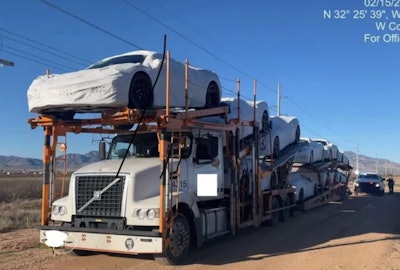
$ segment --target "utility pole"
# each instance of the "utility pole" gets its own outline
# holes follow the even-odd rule
[[[358,175],[359,173],[359,144],[357,140],[356,155],[356,169],[355,174]]]
[[[277,116],[280,116],[280,104],[281,100],[280,89],[280,83],[278,83],[277,94]]]

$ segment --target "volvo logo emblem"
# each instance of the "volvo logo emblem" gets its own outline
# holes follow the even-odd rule
[[[93,199],[96,200],[101,200],[101,191],[94,191],[93,194]]]
[[[133,239],[129,238],[127,240],[126,238],[125,245],[128,250],[129,250],[133,249],[134,245],[134,243]]]

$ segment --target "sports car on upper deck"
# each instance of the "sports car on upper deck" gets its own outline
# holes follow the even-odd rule
[[[162,64],[163,54],[155,52],[141,50],[143,51],[135,51],[106,58],[90,66],[84,70],[62,74],[53,74],[40,76],[34,80],[27,91],[29,112],[48,114],[53,114],[69,112],[104,112],[108,110],[119,110],[125,107],[143,109],[166,107],[166,65]],[[188,95],[188,107],[195,108],[214,107],[219,105],[221,94],[221,88],[218,76],[212,71],[189,66],[188,71],[189,88]],[[185,107],[185,65],[170,58],[170,107]],[[161,67],[159,80],[155,81]]]
[[[261,141],[261,146],[259,152],[259,156],[268,156],[279,157],[281,150],[292,144],[299,143],[300,141],[300,126],[299,121],[296,117],[284,116],[271,116],[269,123],[269,130],[266,132],[260,135]]]

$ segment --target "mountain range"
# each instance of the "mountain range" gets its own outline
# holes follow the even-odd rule
[[[26,158],[14,156],[4,156],[0,155],[0,172],[42,171],[43,169],[43,163],[41,159],[31,158]],[[382,174],[387,174],[400,175],[400,164],[386,159],[374,158],[363,155],[358,155],[358,170],[361,172],[373,172],[377,171]],[[94,162],[99,161],[99,155],[97,151],[92,151],[85,154],[67,154],[66,160],[67,160],[66,165],[69,171],[75,170],[87,164]],[[349,158],[350,164],[353,168],[354,172],[357,168],[357,154],[350,151],[345,151],[344,153]],[[58,166],[63,166],[62,157],[61,156],[58,160]]]

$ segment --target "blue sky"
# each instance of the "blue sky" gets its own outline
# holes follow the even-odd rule
[[[0,67],[0,121],[2,131],[0,135],[0,155],[42,158],[43,133],[40,127],[32,131],[26,120],[36,116],[28,111],[26,92],[33,79],[44,73],[48,67],[52,73],[62,73],[82,69],[91,63],[108,56],[135,50],[136,46],[151,50],[162,51],[163,35],[167,34],[167,48],[176,60],[183,61],[186,57],[194,65],[216,71],[220,77],[225,97],[234,95],[236,78],[241,80],[243,97],[253,99],[252,80],[258,80],[257,99],[268,101],[272,114],[276,114],[277,96],[277,84],[281,83],[281,114],[299,117],[303,137],[325,138],[337,144],[341,150],[355,151],[358,143],[360,154],[387,159],[400,163],[399,124],[395,119],[400,115],[399,66],[400,42],[383,42],[383,35],[398,34],[399,30],[376,31],[375,22],[400,23],[400,19],[391,18],[391,12],[397,8],[384,7],[366,8],[364,0],[258,0],[251,1],[235,0],[169,1],[99,0],[73,1],[61,0],[47,1],[66,11],[68,15],[40,0],[2,0],[0,12],[0,58],[14,61],[15,67]],[[97,149],[98,135],[69,135],[67,140],[70,153],[84,153]],[[347,19],[323,19],[323,10],[341,10]],[[364,42],[364,36],[368,33],[381,36],[378,43]],[[379,10],[387,12],[382,19],[372,19],[372,10]],[[367,10],[367,16],[363,19],[353,18],[359,10]]]

